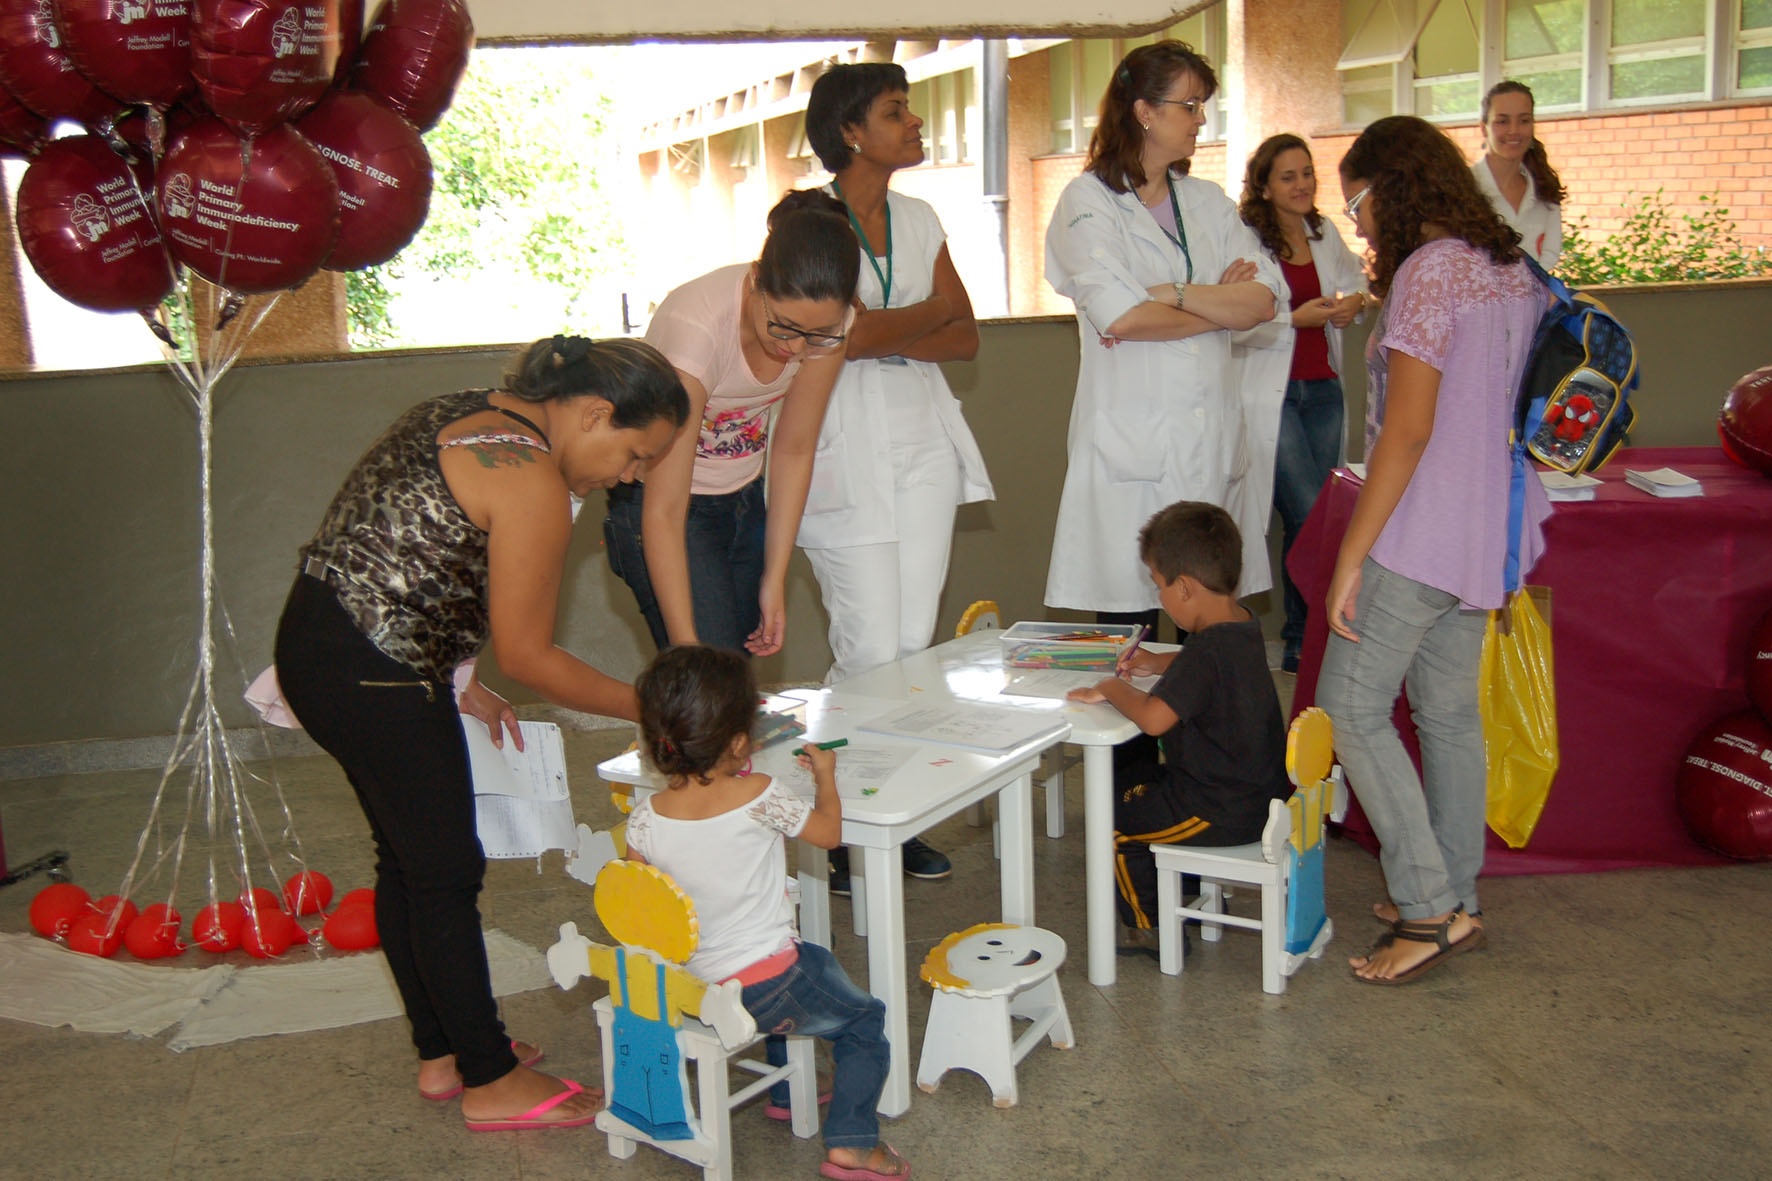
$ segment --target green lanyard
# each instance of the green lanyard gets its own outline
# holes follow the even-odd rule
[[[1191,282],[1192,276],[1191,254],[1188,246],[1185,228],[1173,182],[1173,176],[1169,175],[1167,179],[1171,206],[1179,238],[1169,232],[1168,228],[1159,224],[1165,235],[1182,251],[1186,268],[1186,277],[1183,282]]]
[[[885,247],[887,263],[883,274],[866,234],[842,193],[840,182],[833,178],[832,187],[838,198],[844,200],[845,209],[851,224],[864,249],[864,253],[880,282],[882,289],[882,308],[889,306],[893,270],[891,214],[889,200],[885,208]]]

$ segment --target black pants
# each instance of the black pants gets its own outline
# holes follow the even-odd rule
[[[377,854],[375,912],[381,943],[400,992],[421,1060],[454,1054],[465,1086],[483,1086],[509,1073],[518,1064],[496,1010],[477,905],[486,863],[477,832],[467,749],[453,693],[379,651],[362,635],[326,583],[303,574],[292,589],[277,632],[275,656],[282,693],[305,729],[343,767],[369,822]]]
[[[1217,827],[1199,817],[1170,783],[1166,772],[1156,764],[1145,764],[1116,774],[1114,807],[1116,899],[1119,918],[1126,927],[1150,928],[1158,911],[1155,862],[1149,846],[1153,844],[1188,844],[1209,847],[1243,844],[1254,838]],[[1184,874],[1183,896],[1199,892],[1198,878]]]

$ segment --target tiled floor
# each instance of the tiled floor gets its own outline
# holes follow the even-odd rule
[[[1118,985],[1091,988],[1083,967],[1081,787],[1073,770],[1064,840],[1036,837],[1038,917],[1072,948],[1061,978],[1079,1043],[1067,1053],[1040,1046],[1020,1066],[1021,1106],[997,1111],[977,1077],[956,1073],[884,1130],[924,1178],[1254,1176],[1765,1177],[1772,1159],[1772,942],[1772,866],[1494,879],[1484,885],[1491,944],[1403,990],[1353,983],[1344,962],[1378,932],[1366,909],[1381,893],[1376,861],[1346,841],[1331,845],[1327,880],[1336,936],[1324,961],[1304,967],[1281,998],[1262,994],[1255,937],[1233,931],[1217,946],[1199,943],[1182,978],[1163,977],[1152,960],[1122,960]],[[644,1148],[629,1162],[611,1160],[595,1130],[475,1135],[464,1130],[457,1106],[418,1099],[403,1021],[393,1020],[317,1033],[253,1040],[174,1054],[162,1044],[0,1021],[0,1179],[240,1176],[283,1178],[685,1178],[694,1170]],[[74,879],[99,894],[122,880],[159,773],[113,771],[0,783],[7,851],[15,864],[56,847],[72,852]],[[282,760],[277,770],[309,863],[347,886],[369,884],[366,828],[335,765],[323,758]],[[913,970],[925,948],[950,931],[994,916],[996,885],[988,831],[953,821],[932,834],[957,865],[952,881],[905,885]],[[484,899],[485,922],[544,949],[563,919],[593,926],[587,889],[564,877],[556,854],[538,877],[533,863],[496,863]],[[508,997],[503,1009],[513,1033],[546,1044],[552,1069],[590,1081],[599,1076],[590,982],[570,994],[551,989]],[[751,1109],[734,1117],[740,1178],[814,1176],[822,1151]],[[621,731],[567,734],[577,817],[598,825],[616,818],[593,767],[629,737]],[[0,891],[0,930],[21,931],[38,879]],[[838,903],[838,954],[860,979],[866,959]],[[928,992],[913,978],[912,1039],[920,1039]],[[202,895],[201,873],[187,856],[184,895]]]

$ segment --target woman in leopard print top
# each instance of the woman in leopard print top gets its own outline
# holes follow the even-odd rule
[[[490,640],[502,671],[552,703],[603,716],[637,718],[634,690],[555,645],[553,635],[575,498],[631,481],[669,446],[688,415],[687,396],[670,363],[644,342],[557,337],[530,345],[502,389],[465,391],[428,399],[400,417],[353,468],[308,544],[277,633],[276,663],[284,696],[306,730],[345,769],[369,821],[377,852],[376,919],[381,942],[403,999],[420,1060],[418,1087],[430,1099],[461,1098],[470,1129],[583,1125],[594,1116],[601,1094],[529,1069],[540,1052],[505,1035],[493,997],[476,901],[484,874],[465,739],[450,676]],[[505,700],[470,677],[458,707],[485,722],[500,745],[505,731],[521,746],[516,716]]]

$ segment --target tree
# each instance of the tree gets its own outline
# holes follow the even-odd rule
[[[369,348],[408,343],[463,343],[458,332],[494,331],[520,308],[524,328],[509,337],[475,335],[472,340],[524,339],[559,330],[615,332],[619,327],[619,304],[597,289],[629,269],[629,253],[617,214],[620,156],[609,124],[612,105],[596,74],[613,50],[579,47],[477,50],[447,114],[425,138],[436,182],[427,221],[411,244],[390,263],[348,276],[347,303],[352,347]],[[437,299],[426,313],[409,314],[425,288],[442,285],[459,294],[441,306],[460,305],[462,327],[438,340]]]

